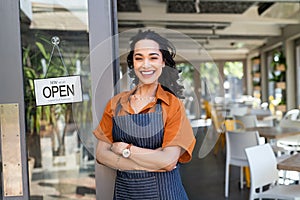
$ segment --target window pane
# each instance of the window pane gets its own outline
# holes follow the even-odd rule
[[[243,63],[241,62],[226,62],[224,66],[224,73],[225,79],[224,84],[225,94],[225,98],[229,100],[231,102],[233,102],[241,100],[243,93]]]

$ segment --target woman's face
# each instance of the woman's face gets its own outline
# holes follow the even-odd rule
[[[161,51],[159,49],[159,44],[152,40],[145,39],[138,41],[135,45],[133,57],[133,64],[135,73],[139,79],[140,84],[149,84],[158,83],[158,79],[162,73],[162,69],[165,65]]]

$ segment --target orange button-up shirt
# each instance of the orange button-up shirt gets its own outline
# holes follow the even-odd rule
[[[189,120],[186,115],[184,106],[181,100],[169,92],[164,90],[159,84],[156,93],[156,99],[160,99],[162,108],[163,115],[164,129],[164,134],[163,139],[162,148],[169,146],[179,146],[186,151],[179,157],[179,162],[184,163],[190,161],[192,156],[192,152],[194,148],[195,144],[195,139],[191,125]],[[107,104],[100,122],[96,129],[93,132],[97,139],[101,140],[105,142],[112,143],[113,139],[112,135],[113,121],[112,119],[115,115],[117,106],[120,102],[121,108],[119,112],[118,110],[118,115],[134,114],[134,110],[131,108],[129,100],[130,96],[135,92],[136,88],[130,91],[123,92],[113,97]],[[140,113],[154,112],[155,108],[156,102],[152,102],[145,106]]]

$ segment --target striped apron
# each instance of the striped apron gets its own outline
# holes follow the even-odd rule
[[[187,200],[188,198],[182,184],[179,169],[179,163],[174,170],[167,172],[152,172],[132,170],[128,171],[122,171],[118,170],[115,183],[114,198],[116,200],[136,200],[140,199],[145,200]],[[116,115],[113,119],[113,138],[114,142],[123,142],[130,143],[136,146],[144,148],[155,149],[162,146],[164,129],[161,105],[159,101],[156,105],[155,112],[140,114],[136,114],[121,116],[117,116],[118,111],[117,107]]]

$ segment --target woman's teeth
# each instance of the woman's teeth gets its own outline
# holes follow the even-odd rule
[[[142,71],[141,73],[144,75],[150,75],[154,73],[154,71]]]

